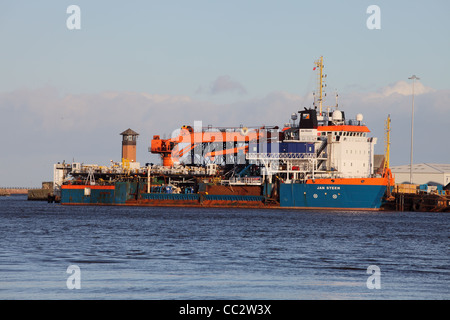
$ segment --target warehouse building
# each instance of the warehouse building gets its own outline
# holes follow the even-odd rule
[[[439,164],[423,163],[421,164],[413,164],[412,170],[412,174],[413,184],[417,184],[440,185],[445,186],[450,183],[450,164]],[[392,172],[395,176],[395,182],[398,184],[410,183],[410,165],[402,165],[400,166],[392,166],[391,169]]]

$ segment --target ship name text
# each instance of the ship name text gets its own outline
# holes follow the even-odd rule
[[[340,190],[340,186],[319,186],[318,185],[317,190]]]

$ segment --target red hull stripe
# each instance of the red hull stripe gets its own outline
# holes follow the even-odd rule
[[[83,189],[88,188],[93,189],[110,190],[114,190],[115,188],[115,186],[110,186],[92,185],[62,185],[61,188],[64,189]]]
[[[339,131],[358,132],[370,132],[370,130],[365,126],[364,126],[343,125],[339,126],[318,126],[317,129],[319,131]]]

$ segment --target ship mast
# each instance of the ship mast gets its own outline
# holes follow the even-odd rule
[[[324,78],[323,71],[323,56],[322,56],[316,61],[315,62],[315,66],[314,70],[317,68],[319,68],[318,73],[318,88],[317,92],[319,96],[317,102],[318,100],[319,108],[319,115],[322,115],[323,92],[323,76]]]

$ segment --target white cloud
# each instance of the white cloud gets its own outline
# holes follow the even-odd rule
[[[240,95],[244,95],[248,92],[243,85],[237,81],[231,79],[231,77],[227,75],[222,75],[209,84],[209,88],[205,89],[201,86],[197,91],[197,93],[205,93],[213,95],[228,93],[236,93]]]
[[[350,93],[341,96],[341,108],[346,111],[346,116],[350,117],[362,112],[364,120],[368,125],[373,135],[379,138],[376,153],[384,153],[384,125],[387,115],[391,115],[391,164],[398,165],[409,163],[411,134],[412,98],[412,88],[410,83],[400,82],[384,87],[375,92],[362,93],[358,92]],[[450,112],[450,90],[437,90],[424,86],[420,82],[416,82],[414,112],[414,163],[427,162],[448,163],[450,156],[450,150],[444,146],[446,141],[444,137],[448,136],[450,120],[447,116]]]
[[[407,96],[412,95],[413,89],[413,82],[399,81],[395,83],[382,88],[377,92],[369,94],[371,98],[382,97],[387,97],[391,95],[396,94]],[[430,87],[424,86],[420,81],[416,81],[414,85],[414,94],[419,95],[437,91]]]

